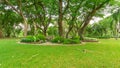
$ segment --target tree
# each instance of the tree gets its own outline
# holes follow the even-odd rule
[[[59,35],[62,36],[63,36],[63,26],[62,21],[63,17],[62,10],[63,9],[62,6],[63,5],[62,2],[64,1],[60,0],[59,1],[59,16],[58,23]]]
[[[116,36],[114,37],[117,39],[120,28],[118,27],[120,27],[119,22],[120,24],[120,9],[117,9],[119,10],[115,10],[117,11],[115,12],[111,15],[113,19],[113,22],[111,24],[112,27],[111,27],[113,30]]]
[[[75,26],[75,24],[78,18],[76,17],[79,17],[80,11],[79,13],[80,10],[83,6],[85,2],[86,1],[82,0],[78,1],[79,0],[73,1],[71,0],[70,3],[73,4],[77,4],[75,5],[69,5],[69,9],[67,14],[69,15],[69,17],[67,16],[65,18],[67,21],[68,27],[68,31],[66,33],[66,37],[67,39],[69,34]],[[80,22],[79,21],[79,23],[80,23]]]
[[[24,36],[27,36],[28,27],[27,20],[24,13],[23,6],[28,5],[26,4],[22,4],[26,2],[25,1],[19,0],[15,1],[17,2],[13,1],[3,0],[9,5],[6,7],[10,7],[12,9],[18,14],[22,17],[24,25]],[[14,6],[14,4],[15,4],[15,5]],[[17,8],[16,9],[16,7],[17,7]]]
[[[59,0],[59,6],[58,4],[59,8],[59,9],[58,13],[59,11],[58,16],[59,14],[58,23],[58,28],[59,36],[63,37],[63,17],[67,10],[68,10],[69,6],[70,2],[69,4],[70,0],[66,0],[66,4],[63,8],[63,1],[65,4],[65,1],[61,0]],[[63,11],[63,9],[64,9],[64,10]]]
[[[12,37],[10,36],[12,35],[10,34],[14,34],[14,35],[13,35],[11,36],[14,36],[16,35],[15,34],[14,30],[15,32],[15,25],[18,25],[21,19],[19,15],[14,12],[10,9],[4,10],[4,12],[5,13],[1,14],[1,20],[0,24],[1,26],[0,27],[2,31],[0,32],[3,33],[5,37]],[[7,20],[6,21],[6,19],[7,19]]]
[[[93,17],[93,15],[94,17],[97,12],[98,11],[102,8],[107,4],[108,4],[110,0],[99,0],[101,1],[94,0],[90,0],[92,1],[87,1],[86,4],[86,6],[84,7],[87,13],[86,14],[85,16],[82,24],[79,28],[78,33],[81,39],[84,40],[83,34],[85,29],[90,22],[90,21]],[[87,7],[88,9],[87,11],[86,9]],[[92,4],[87,4],[90,3]]]

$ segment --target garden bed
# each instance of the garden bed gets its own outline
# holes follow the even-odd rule
[[[85,43],[86,42],[82,42],[78,44],[68,44],[56,43],[48,42],[40,43],[36,42],[38,43],[34,42],[30,43],[21,42],[17,42],[20,44],[24,44],[35,45],[48,46],[74,46],[78,45],[76,46],[80,45],[84,45]]]

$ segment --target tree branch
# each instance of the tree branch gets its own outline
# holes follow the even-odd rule
[[[11,8],[19,14],[21,13],[11,4],[8,0],[4,0]]]
[[[63,16],[69,7],[70,1],[71,0],[67,0],[67,4],[63,12]]]

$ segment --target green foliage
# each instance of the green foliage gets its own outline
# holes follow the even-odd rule
[[[53,26],[54,27],[49,27],[47,32],[49,36],[50,35],[57,36],[58,34],[57,27]]]
[[[0,15],[0,29],[2,30],[5,37],[16,37],[14,36],[20,33],[20,32],[15,30],[18,30],[14,28],[16,27],[14,26],[17,26],[21,21],[21,17],[17,14],[11,9],[6,9],[8,10],[1,10]],[[0,7],[1,9],[1,5]]]
[[[40,42],[38,41],[43,42],[45,42],[46,39],[44,35],[40,34],[39,35],[33,36],[27,36],[27,37],[22,39],[21,42],[27,42],[25,43],[36,42]]]
[[[59,36],[55,37],[51,42],[56,43],[63,43],[64,42],[64,38],[63,38]]]
[[[64,44],[70,44],[71,43],[71,39],[64,39],[63,45]]]
[[[78,39],[64,39],[63,45],[64,44],[79,44],[80,42],[80,40]]]
[[[40,34],[38,34],[37,36],[36,34],[36,39],[37,41],[41,41],[45,42],[46,38],[44,35]]]
[[[79,37],[74,37],[70,39],[64,38],[58,36],[56,37],[52,40],[53,43],[57,43],[70,44],[76,44],[80,43]]]
[[[21,39],[21,42],[29,43],[34,42],[36,42],[36,37],[34,36],[28,36],[25,38]]]
[[[17,1],[11,0],[5,0],[1,2],[0,7],[1,8],[0,15],[0,27],[2,30],[5,36],[9,36],[14,35],[13,31],[15,26],[21,23],[24,23],[23,26],[25,23],[29,25],[30,31],[27,33],[27,27],[25,27],[26,31],[23,32],[29,35],[35,35],[38,33],[37,30],[41,31],[44,34],[48,35],[57,36],[59,32],[63,33],[62,31],[68,32],[68,36],[75,33],[76,34],[81,33],[83,32],[79,32],[80,30],[78,29],[83,27],[81,26],[85,26],[86,27],[85,23],[88,23],[89,25],[89,21],[95,17],[102,17],[106,15],[102,12],[107,8],[108,5],[111,8],[112,8],[110,4],[108,3],[114,3],[115,0],[61,0],[61,4],[62,3],[65,5],[58,5],[58,3],[60,4],[60,1],[56,0],[15,0]],[[96,25],[95,24],[95,29],[91,29],[88,33],[89,34],[91,34],[91,30],[92,31],[94,31],[92,34],[92,35],[98,35],[98,34],[102,36],[106,31],[106,28],[102,26]],[[118,20],[118,16],[116,16],[120,14],[120,12],[116,12],[113,17],[117,20]],[[62,29],[62,27],[60,32],[57,28],[59,28],[60,25],[66,29]],[[61,20],[61,24],[56,24],[57,20],[58,21]],[[40,35],[40,40],[44,40],[46,39],[41,36]],[[58,12],[58,11],[61,6],[62,10]],[[51,23],[53,27],[49,27],[50,25]],[[20,31],[17,31],[19,32],[15,34],[19,34]],[[112,10],[113,9],[106,9],[108,10]],[[60,15],[62,17],[57,17]],[[62,22],[64,22],[63,26],[62,23]],[[117,4],[115,7],[118,6]],[[37,35],[36,37],[38,38]],[[60,13],[61,11],[61,15]],[[38,28],[40,29],[37,29]],[[83,31],[84,33],[84,30]]]
[[[77,40],[75,39],[79,40],[81,38],[78,36],[74,36],[70,39],[74,39]]]

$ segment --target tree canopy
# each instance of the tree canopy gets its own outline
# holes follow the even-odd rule
[[[119,1],[115,0],[3,0],[1,1],[0,2],[0,30],[4,35],[5,36],[11,36],[13,32],[14,30],[15,32],[15,27],[22,23],[24,27],[23,28],[23,32],[24,36],[30,35],[35,35],[40,33],[44,35],[45,36],[50,36],[49,34],[54,34],[51,36],[56,36],[57,35],[61,37],[65,37],[68,38],[74,36],[79,36],[80,38],[80,39],[84,40],[84,34],[86,37],[87,33],[89,33],[94,28],[94,30],[98,31],[98,33],[98,34],[102,32],[106,32],[104,25],[106,25],[111,26],[111,30],[113,25],[109,25],[116,21],[118,22],[120,20],[119,17],[119,8],[120,4]],[[88,26],[91,20],[96,17],[98,17],[104,19],[105,24],[99,23],[104,26],[99,26],[98,24],[92,25],[93,28],[89,28],[89,26]],[[113,16],[112,18],[110,17],[105,18],[103,17],[107,15],[104,13],[109,13]],[[53,31],[53,33],[49,33],[51,30],[51,28],[56,31],[56,35]],[[110,23],[105,22],[108,20]],[[92,32],[96,34],[97,32]],[[20,30],[19,32],[21,32]]]

